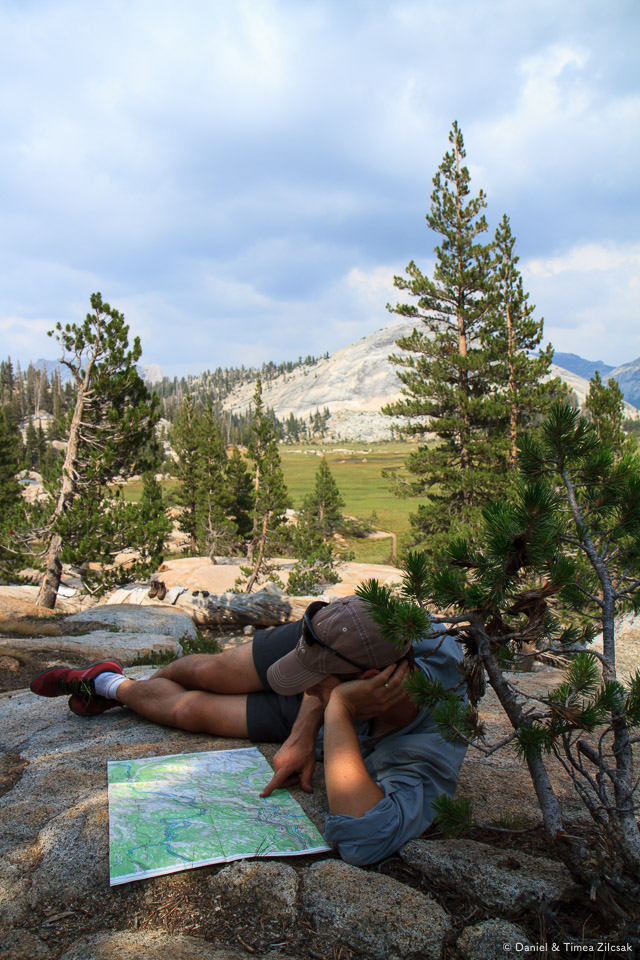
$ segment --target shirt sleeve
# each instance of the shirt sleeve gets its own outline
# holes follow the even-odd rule
[[[433,802],[442,793],[453,796],[460,767],[466,751],[465,745],[446,743],[437,732],[408,735],[379,746],[365,761],[369,772],[386,796],[362,816],[328,815],[325,820],[324,836],[328,842],[336,844],[343,860],[356,865],[371,864],[392,855],[407,841],[420,835],[431,823],[434,817]]]

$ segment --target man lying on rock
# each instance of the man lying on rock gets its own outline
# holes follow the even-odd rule
[[[330,814],[325,818],[325,841],[337,844],[342,859],[355,864],[370,864],[393,854],[402,844],[422,833],[433,819],[432,801],[442,794],[453,795],[466,747],[443,740],[428,709],[413,704],[402,684],[410,669],[422,669],[429,679],[441,681],[445,688],[461,688],[457,666],[463,651],[453,638],[440,635],[414,658],[410,643],[402,651],[382,638],[363,601],[353,595],[327,603],[313,602],[299,621],[255,633],[253,641],[221,653],[189,655],[175,661],[144,680],[126,679],[118,662],[102,661],[83,670],[57,667],[43,671],[31,683],[32,692],[46,697],[70,695],[70,710],[85,717],[122,705],[157,723],[195,733],[282,743],[274,758],[274,775],[260,796],[297,783],[309,793],[317,755],[323,759]]]

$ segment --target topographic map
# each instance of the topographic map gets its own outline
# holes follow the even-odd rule
[[[287,790],[277,790],[270,797],[260,798],[259,792],[272,777],[271,767],[256,747],[241,749],[108,762],[110,866],[110,885],[116,885],[143,878],[241,858],[308,854],[328,850],[322,836]]]

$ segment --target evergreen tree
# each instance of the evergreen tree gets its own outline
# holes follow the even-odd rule
[[[175,466],[176,474],[180,484],[174,496],[181,510],[178,520],[178,527],[189,536],[189,548],[191,555],[196,555],[198,544],[198,513],[201,476],[199,461],[201,440],[199,423],[192,396],[188,393],[184,399],[180,413],[172,432],[172,445],[178,459]]]
[[[229,517],[231,506],[226,476],[227,470],[227,457],[219,430],[214,418],[210,399],[208,399],[198,425],[198,456],[197,471],[198,477],[196,514],[198,539],[204,550],[212,557],[217,553],[225,552],[235,539],[236,529],[235,523]]]
[[[39,461],[38,438],[31,416],[29,416],[25,433],[25,456],[24,465],[27,470],[39,470]]]
[[[233,447],[232,454],[228,461],[226,469],[226,480],[228,495],[228,503],[229,517],[234,521],[239,541],[244,541],[251,535],[253,527],[252,512],[254,497],[254,485],[246,464],[239,451],[238,447]]]
[[[69,510],[60,517],[58,527],[64,543],[61,558],[64,562],[80,566],[85,583],[94,595],[102,595],[105,591],[126,580],[144,580],[161,565],[164,554],[164,542],[171,528],[171,523],[166,514],[160,486],[151,473],[145,472],[142,497],[138,504],[127,502],[120,487],[113,490],[105,489],[100,496],[77,498]],[[101,565],[96,571],[95,564]]]
[[[48,446],[44,432],[42,428],[42,423],[39,421],[36,433],[37,470],[42,473],[46,459]]]
[[[300,439],[298,423],[297,419],[293,413],[291,413],[285,424],[286,436],[288,441],[292,442],[299,442]]]
[[[326,457],[322,457],[315,478],[314,491],[308,499],[308,508],[313,516],[318,533],[322,540],[326,540],[337,530],[343,519],[341,509],[344,505],[344,501],[329,467]]]
[[[477,519],[480,506],[495,492],[505,474],[506,458],[494,440],[504,432],[504,411],[493,395],[489,353],[484,336],[490,305],[491,264],[490,247],[479,240],[488,227],[483,213],[486,203],[483,191],[471,197],[469,171],[463,163],[465,156],[463,136],[456,122],[449,136],[451,150],[447,152],[434,178],[428,225],[440,237],[432,279],[424,275],[413,261],[407,266],[407,278],[394,277],[394,284],[417,300],[417,304],[388,305],[390,311],[422,322],[422,327],[396,343],[411,354],[391,357],[402,382],[404,398],[384,409],[386,413],[410,418],[402,432],[422,438],[427,430],[436,434],[439,442],[434,446],[420,446],[407,460],[410,494],[430,496],[411,519],[416,539],[435,541],[459,522]]]
[[[157,417],[157,398],[151,398],[135,367],[142,352],[138,337],[130,348],[124,316],[103,301],[100,293],[91,295],[91,309],[82,324],[58,324],[50,333],[62,347],[61,363],[71,371],[75,392],[74,411],[67,430],[65,455],[45,535],[46,569],[37,599],[38,604],[50,608],[54,607],[61,577],[63,548],[69,557],[81,542],[84,562],[104,555],[105,545],[100,538],[110,534],[97,520],[101,513],[108,517],[111,513],[106,505],[113,501],[106,484],[121,470],[132,470],[141,466],[140,452],[152,433]],[[120,531],[126,541],[126,527]],[[67,516],[72,510],[74,520]]]
[[[0,516],[8,512],[21,499],[21,488],[16,476],[20,468],[21,452],[21,444],[19,434],[15,426],[9,422],[4,410],[0,407]]]
[[[140,552],[142,564],[146,570],[147,566],[153,571],[157,571],[164,559],[164,548],[165,542],[172,529],[172,521],[167,515],[162,492],[162,488],[152,472],[148,471],[143,475],[143,490],[138,509],[137,525],[142,534],[138,539],[138,548]]]
[[[550,344],[536,356],[532,355],[539,347],[543,333],[543,319],[537,320],[533,316],[535,308],[528,302],[529,294],[524,291],[522,277],[517,267],[519,259],[515,253],[516,240],[511,231],[509,219],[505,213],[495,235],[492,285],[493,307],[483,331],[483,338],[491,364],[491,376],[497,386],[497,397],[504,405],[503,419],[509,428],[505,438],[509,448],[509,464],[513,471],[517,463],[517,444],[520,434],[548,410],[559,381],[543,383],[542,378],[549,373],[553,357],[553,349]],[[494,437],[497,445],[500,437]]]
[[[605,387],[597,370],[590,380],[590,388],[585,403],[586,410],[601,441],[611,445],[617,455],[621,455],[625,442],[625,436],[623,428],[624,412],[624,399],[623,394],[617,382],[611,378]]]
[[[0,363],[0,401],[4,404],[9,403],[13,399],[14,385],[14,374],[12,362],[9,356],[7,360]]]
[[[330,540],[325,539],[318,520],[318,505],[314,494],[309,494],[304,498],[302,506],[298,512],[292,546],[296,562],[290,571],[287,586],[287,593],[294,595],[314,595],[322,592],[326,585],[338,582],[340,578],[334,569],[336,557],[333,545]]]
[[[20,435],[16,427],[7,418],[4,410],[0,407],[0,577],[5,578],[11,572],[15,572],[16,566],[20,566],[20,554],[14,528],[21,522],[20,514],[23,503],[20,485],[16,478],[22,457],[22,445]]]
[[[257,579],[264,561],[268,558],[276,530],[284,523],[288,497],[272,418],[263,406],[261,381],[258,377],[254,394],[254,408],[252,428],[252,437],[248,450],[249,455],[253,461],[255,470],[252,538],[249,550],[249,557],[252,567],[245,590],[249,594]]]

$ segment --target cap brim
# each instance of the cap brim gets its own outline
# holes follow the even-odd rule
[[[271,666],[267,672],[267,678],[269,685],[274,692],[283,695],[293,695],[303,692],[311,686],[327,677],[327,672],[320,673],[309,670],[302,666],[297,657],[295,648]]]

